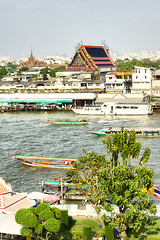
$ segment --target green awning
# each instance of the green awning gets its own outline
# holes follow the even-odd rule
[[[44,99],[26,99],[28,100],[24,99],[23,100],[21,99],[9,99],[5,100],[0,100],[0,103],[11,103],[9,104],[13,103],[11,104],[19,103],[24,104],[22,103],[27,104],[31,104],[44,105],[48,105],[52,104],[59,105],[65,103],[72,103],[73,100],[71,99],[61,99],[55,100],[55,99],[53,100],[49,99],[51,100],[46,99],[48,100]]]

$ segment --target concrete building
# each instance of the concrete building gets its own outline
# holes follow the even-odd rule
[[[132,75],[132,73],[130,72],[109,72],[111,73],[107,73],[105,77],[105,88],[106,92],[110,92],[117,93],[117,92],[130,93],[131,91]]]
[[[132,82],[131,93],[142,93],[151,96],[152,88],[152,70],[149,68],[135,66],[135,68],[132,72]]]
[[[160,97],[160,70],[155,70],[157,71],[153,72],[153,76],[152,87],[152,96],[159,97]]]

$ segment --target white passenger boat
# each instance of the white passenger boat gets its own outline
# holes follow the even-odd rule
[[[110,102],[106,102],[99,106],[85,106],[82,108],[75,108],[71,109],[77,114],[86,115],[144,115],[151,114],[153,113],[153,109],[151,105],[148,103],[132,103],[122,102],[116,103]]]

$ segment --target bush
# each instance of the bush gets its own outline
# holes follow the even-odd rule
[[[92,238],[92,232],[91,227],[84,227],[83,230],[83,238],[87,240],[93,239]]]
[[[60,224],[59,220],[54,219],[56,218],[52,218],[48,220],[47,220],[44,225],[45,229],[49,232],[57,233],[58,232],[60,228]]]
[[[39,225],[35,228],[35,232],[39,235],[42,234],[43,230],[43,224],[38,224]]]
[[[54,218],[54,213],[50,210],[46,209],[48,210],[44,210],[39,213],[39,218],[42,220],[47,220],[51,218]]]
[[[26,228],[27,227],[22,227],[20,231],[21,235],[25,237],[31,236],[33,233],[32,229]]]
[[[60,215],[61,230],[64,231],[68,229],[68,210],[61,210]]]
[[[105,236],[106,240],[114,240],[114,232],[113,227],[107,226],[105,226]]]
[[[21,219],[22,223],[21,221],[22,225],[24,225],[26,227],[32,228],[36,227],[37,223],[38,223],[38,219],[37,216],[30,212],[25,214],[24,214]]]
[[[26,209],[20,209],[16,212],[15,216],[15,220],[18,224],[22,224],[22,219],[23,215],[24,215],[29,211]]]
[[[39,213],[44,210],[50,210],[51,209],[49,205],[46,203],[40,203],[35,210],[35,212],[39,217]]]
[[[59,219],[60,219],[61,214],[61,210],[59,208],[53,207],[52,210],[54,213],[56,218]]]

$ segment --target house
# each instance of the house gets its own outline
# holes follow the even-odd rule
[[[11,187],[8,185],[2,180],[0,182],[0,213],[11,214],[15,214],[19,209],[23,208],[27,208],[31,207],[35,205],[35,201],[29,200],[26,193],[16,193],[12,192]]]

